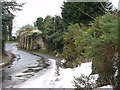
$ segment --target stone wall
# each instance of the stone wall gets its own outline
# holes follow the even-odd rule
[[[35,37],[33,35],[33,37],[28,35],[29,32],[25,32],[27,33],[23,33],[21,36],[20,34],[19,43],[18,47],[25,50],[30,51],[42,49],[46,49],[45,45],[42,39],[39,35]]]

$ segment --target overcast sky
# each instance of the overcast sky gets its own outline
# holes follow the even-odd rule
[[[13,33],[19,28],[24,25],[28,24],[32,24],[31,25],[35,22],[38,17],[42,17],[44,18],[48,15],[54,16],[55,15],[60,15],[61,13],[61,8],[60,8],[65,0],[15,0],[19,3],[26,3],[23,8],[23,11],[17,11],[15,14],[16,16],[14,20]],[[117,8],[118,8],[118,1],[120,0],[109,0],[112,1],[113,5]]]

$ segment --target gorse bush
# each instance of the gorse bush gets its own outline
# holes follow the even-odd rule
[[[113,77],[114,75],[116,70],[113,65],[114,64],[113,59],[115,58],[113,58],[118,51],[117,49],[118,47],[118,18],[115,16],[111,14],[112,15],[108,14],[107,14],[103,16],[97,17],[93,23],[91,23],[91,26],[88,31],[89,41],[92,43],[89,43],[88,48],[86,52],[87,54],[88,52],[88,55],[86,54],[89,58],[92,58],[93,64],[93,66],[96,71],[100,76],[102,79],[110,83],[111,84],[115,84],[113,83],[114,81]]]
[[[85,32],[86,28],[86,27],[82,25],[81,24],[81,28],[78,24],[74,24],[76,25],[72,25],[68,27],[68,31],[64,33],[64,47],[63,52],[65,56],[66,61],[67,60],[65,64],[66,67],[75,67],[81,63],[80,60],[82,60],[84,56],[83,55],[83,54],[85,50],[84,46],[85,47],[86,45],[86,41],[85,43],[86,39],[87,35],[86,37],[86,30]]]
[[[82,62],[86,62],[86,58],[88,62],[89,61],[91,60],[93,62],[92,65],[93,68],[92,68],[95,73],[98,73],[103,82],[106,82],[106,84],[111,84],[114,88],[116,85],[115,81],[116,79],[115,75],[116,69],[116,64],[115,64],[118,60],[118,17],[112,14],[105,14],[107,15],[97,17],[90,25],[89,27],[85,27],[84,25],[79,26],[78,24],[72,25],[68,27],[68,31],[64,33],[64,47],[63,52],[65,56],[66,61],[67,60],[65,64],[66,67],[75,67]]]

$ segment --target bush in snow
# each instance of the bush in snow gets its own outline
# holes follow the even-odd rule
[[[75,87],[80,88],[85,88],[89,89],[92,88],[96,88],[97,85],[96,82],[95,78],[96,80],[95,76],[90,76],[92,75],[86,76],[82,74],[80,77],[74,77],[73,83]]]
[[[86,56],[89,56],[87,57],[92,58],[93,64],[93,68],[94,66],[93,70],[95,70],[99,75],[103,81],[103,82],[107,82],[109,84],[113,85],[114,88],[116,85],[116,81],[114,76],[115,74],[116,69],[114,65],[116,64],[114,64],[118,59],[118,57],[116,57],[116,53],[118,52],[118,20],[117,16],[116,16],[112,14],[106,14],[106,15],[98,17],[97,17],[93,23],[91,23],[91,27],[89,29],[87,33],[88,33],[89,39],[89,40],[87,41],[92,42],[88,44],[88,48],[86,52]]]
[[[87,45],[86,41],[87,39],[87,35],[86,31],[87,29],[85,28],[88,28],[83,25],[79,26],[80,25],[77,24],[69,26],[67,32],[64,33],[64,47],[63,52],[65,56],[66,61],[67,60],[65,64],[65,67],[71,67],[71,68],[75,67],[85,60],[86,59],[83,54],[86,48],[85,48]]]
[[[97,17],[94,21],[95,22],[91,22],[90,26],[88,28],[83,25],[79,26],[78,24],[72,25],[68,27],[68,31],[64,33],[64,47],[63,51],[65,56],[66,61],[67,60],[65,64],[66,67],[75,67],[83,61],[81,60],[85,60],[87,58],[93,62],[93,71],[95,71],[95,73],[98,73],[104,84],[105,81],[108,84],[110,84],[114,87],[112,88],[116,87],[116,77],[114,76],[117,69],[116,70],[118,59],[118,54],[117,56],[118,50],[118,17],[113,14],[109,14],[107,13],[106,15]]]

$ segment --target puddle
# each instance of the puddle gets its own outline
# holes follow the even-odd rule
[[[22,75],[14,76],[21,80],[27,79],[35,75],[32,74],[26,74]]]
[[[17,78],[21,80],[25,80],[29,78],[30,78],[36,74],[34,73],[40,72],[38,71],[45,69],[43,68],[47,68],[50,64],[49,64],[45,62],[45,58],[43,57],[41,57],[41,59],[36,61],[38,62],[37,65],[33,65],[26,68],[28,69],[22,72],[23,75],[20,75],[16,76]]]
[[[5,76],[1,78],[4,80],[12,80],[12,76]]]
[[[27,68],[39,68],[43,66],[41,65],[37,65],[39,66],[31,66]]]
[[[35,73],[41,70],[42,70],[42,68],[40,69],[35,69],[37,70],[31,69],[29,69],[21,73],[31,73],[31,72]]]

